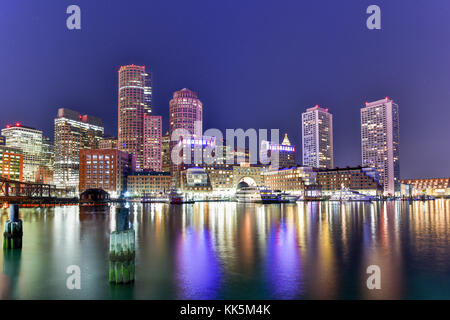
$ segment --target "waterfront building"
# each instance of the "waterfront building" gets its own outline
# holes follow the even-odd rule
[[[116,137],[105,137],[99,141],[98,146],[99,149],[117,149],[118,141]]]
[[[303,166],[309,166],[317,168],[334,168],[333,135],[333,117],[331,113],[329,113],[327,108],[322,108],[317,105],[315,107],[306,109],[306,112],[302,113],[302,138],[303,160]]]
[[[127,177],[130,173],[135,171],[135,157],[125,152],[114,149],[85,149],[80,150],[79,191],[80,193],[88,189],[95,188],[99,188],[108,192],[111,198],[119,198],[127,189]]]
[[[274,167],[274,163],[270,163],[270,167],[279,168],[289,168],[293,167],[297,165],[296,160],[295,151],[295,147],[290,145],[291,144],[286,133],[282,143],[283,144],[276,144],[269,141],[262,141],[260,150],[261,154],[260,159],[264,159],[266,156],[269,159],[278,155],[277,163]]]
[[[415,196],[420,195],[428,195],[438,197],[443,197],[450,196],[450,178],[428,178],[424,179],[407,179],[401,180],[401,184],[412,185],[413,188],[411,193]]]
[[[10,180],[21,181],[23,180],[23,154],[21,149],[17,148],[9,147],[0,145],[0,173],[2,178],[5,178]]]
[[[18,148],[22,150],[23,158],[23,181],[31,182],[35,182],[35,175],[38,168],[41,164],[43,157],[43,138],[42,131],[30,127],[24,126],[20,123],[16,123],[15,125],[7,125],[6,128],[2,129],[2,134],[6,139],[5,145],[9,147]]]
[[[185,192],[191,192],[195,193],[202,192],[211,192],[212,188],[210,180],[208,174],[204,168],[197,167],[193,167],[185,170],[181,172],[181,190]]]
[[[264,184],[266,186],[273,190],[278,190],[291,193],[293,194],[304,195],[306,186],[311,186],[315,185],[316,174],[315,170],[311,167],[294,166],[290,168],[285,168],[278,170],[267,170],[262,172]]]
[[[235,188],[233,176],[233,169],[234,165],[221,163],[218,163],[210,165],[202,166],[205,170],[208,175],[213,191],[218,193],[227,192]]]
[[[4,136],[0,135],[0,146],[4,146],[6,142],[6,140]]]
[[[170,144],[170,134],[171,133],[167,132],[166,133],[162,138],[161,142],[162,162],[162,171],[166,172],[170,172],[171,166]]]
[[[258,186],[262,186],[264,181],[263,180],[262,173],[265,167],[258,165],[251,165],[248,163],[240,163],[242,164],[233,166],[233,185],[236,186],[243,180],[250,181],[252,182],[251,185]]]
[[[75,190],[79,185],[79,151],[83,149],[97,149],[99,141],[103,138],[104,129],[101,120],[96,117],[88,115],[82,115],[75,111],[65,108],[59,108],[57,117],[54,121],[54,132],[55,136],[54,141],[54,181],[58,188],[65,188]]]
[[[166,193],[170,189],[171,183],[171,177],[170,172],[168,172],[142,171],[144,172],[135,172],[129,175],[127,179],[127,191],[130,196],[135,197],[141,197],[159,194],[160,193]]]
[[[128,65],[126,66],[121,66],[118,72],[118,146],[119,150],[136,155],[136,167],[138,171],[143,170],[144,158],[144,115],[151,114],[152,87],[151,80],[151,73],[147,72],[145,66]]]
[[[378,172],[375,168],[369,167],[358,167],[354,167],[327,169],[318,169],[316,173],[316,181],[320,188],[323,196],[331,195],[344,189],[348,189],[359,192],[359,193],[372,196],[378,196],[383,194],[383,189]]]
[[[384,188],[384,193],[392,195],[399,192],[400,185],[399,181],[400,175],[399,152],[399,106],[387,97],[384,99],[372,102],[366,102],[365,106],[361,108],[361,139],[362,161],[362,166],[368,166],[376,168],[380,175],[380,180]]]
[[[143,166],[144,170],[162,171],[162,116],[144,115],[144,161]]]

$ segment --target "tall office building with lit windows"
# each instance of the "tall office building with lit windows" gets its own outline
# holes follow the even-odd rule
[[[333,136],[333,118],[331,113],[329,113],[327,108],[322,108],[317,105],[315,107],[306,109],[306,112],[302,113],[302,138],[303,160],[303,166],[308,166],[318,168],[334,168]]]
[[[144,115],[144,170],[161,171],[162,169],[162,116]]]
[[[65,108],[59,108],[58,115],[54,122],[54,183],[60,188],[73,188],[75,191],[79,184],[79,151],[83,149],[90,149],[97,148],[99,141],[103,138],[104,130],[101,120],[96,117],[88,115],[82,115],[75,111]]]
[[[146,71],[145,66],[128,65],[126,66],[121,66],[118,72],[118,149],[135,155],[136,159],[136,170],[141,171],[144,166],[144,115],[151,114],[152,89],[151,80],[151,73]]]
[[[175,92],[172,99],[170,101],[170,135],[171,139],[170,144],[170,153],[172,156],[172,148],[180,141],[172,141],[173,133],[178,129],[185,129],[187,133],[195,138],[201,138],[203,131],[202,124],[203,106],[196,93],[186,88]],[[177,170],[173,163],[171,168],[172,172]]]
[[[399,153],[399,106],[392,101],[394,100],[387,98],[372,102],[366,102],[365,106],[361,108],[361,137],[362,159],[362,166],[375,167],[379,173],[380,181],[384,187],[384,195],[393,195],[401,190],[399,180],[400,176]]]
[[[34,182],[36,172],[42,161],[43,155],[43,135],[42,131],[30,127],[24,126],[20,123],[16,123],[15,125],[6,125],[8,126],[1,131],[6,140],[5,145],[9,147],[17,148],[22,150],[23,158],[23,181]]]

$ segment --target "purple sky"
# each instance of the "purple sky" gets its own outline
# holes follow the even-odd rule
[[[307,107],[317,104],[329,108],[334,117],[335,164],[341,167],[360,164],[360,135],[359,108],[366,102],[391,96],[400,106],[400,161],[402,178],[450,176],[450,108],[450,2],[445,0],[424,1],[300,0],[267,1],[241,0],[214,1],[210,0],[119,1],[107,0],[46,0],[33,1],[2,0],[0,6],[0,60],[2,64],[0,75],[0,127],[17,121],[44,130],[45,134],[53,137],[53,121],[58,107],[62,106],[101,117],[104,121],[106,133],[117,135],[117,71],[120,65],[133,63],[153,68],[154,112],[163,116],[164,128],[168,128],[168,104],[173,91],[186,87],[198,92],[204,104],[204,128],[280,128],[297,147],[300,160],[301,114]],[[69,31],[66,27],[66,7],[72,4],[80,5],[82,12],[82,31]],[[382,30],[369,31],[366,27],[366,9],[371,3],[381,6]]]

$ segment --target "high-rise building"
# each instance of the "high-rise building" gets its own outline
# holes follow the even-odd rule
[[[91,188],[99,188],[109,192],[112,198],[118,198],[126,191],[127,185],[127,176],[135,170],[135,156],[115,149],[85,149],[80,151],[79,189],[79,193]]]
[[[17,148],[9,147],[0,145],[0,176],[9,180],[22,181],[23,179],[23,154],[21,149]]]
[[[4,146],[6,142],[6,140],[4,136],[0,135],[0,146]]]
[[[175,92],[170,102],[170,153],[172,156],[172,151],[174,147],[179,141],[178,137],[174,137],[175,130],[180,129],[184,129],[187,134],[193,136],[193,138],[201,138],[203,130],[202,125],[203,106],[196,93],[186,88]],[[172,161],[171,170],[173,177],[177,177],[178,173],[174,173],[179,169]]]
[[[272,160],[269,164],[272,168],[288,168],[293,167],[297,165],[296,160],[295,151],[295,147],[290,145],[291,144],[286,133],[282,143],[283,144],[276,144],[269,141],[262,140],[261,144],[261,148],[260,150],[261,154],[260,158],[263,159],[267,156]],[[274,163],[275,159],[272,157],[278,157],[276,163]]]
[[[38,168],[42,161],[43,153],[42,154],[43,148],[42,149],[43,138],[42,131],[29,127],[24,126],[17,122],[14,126],[8,124],[6,128],[2,129],[2,134],[6,139],[6,146],[21,149],[23,154],[23,181],[34,182],[35,180],[35,175]]]
[[[57,117],[54,121],[54,150],[55,154],[54,169],[54,181],[58,188],[78,188],[79,182],[79,151],[83,149],[90,149],[98,147],[98,143],[103,137],[104,129],[99,118],[88,115],[82,115],[75,111],[65,108],[59,108]]]
[[[170,147],[170,134],[171,133],[167,132],[166,133],[162,138],[162,171],[165,172],[170,172],[171,166]]]
[[[307,109],[306,112],[302,113],[302,138],[303,160],[303,166],[309,166],[317,168],[334,168],[333,136],[333,118],[331,113],[329,113],[327,108],[322,108],[317,105],[315,107]]]
[[[161,116],[144,115],[144,162],[143,169],[146,170],[158,171],[158,172],[162,170],[162,120]]]
[[[138,171],[143,169],[144,159],[144,115],[151,115],[151,99],[152,95],[151,74],[146,72],[145,66],[128,65],[126,66],[121,66],[119,70],[118,89],[118,148],[122,151],[136,155],[136,168]]]
[[[367,102],[361,109],[361,137],[362,159],[362,166],[373,167],[377,169],[380,175],[380,180],[384,187],[384,193],[393,195],[400,190],[399,177],[400,179],[399,150],[399,110],[398,105],[393,102],[393,100],[387,97],[384,99],[372,102]]]

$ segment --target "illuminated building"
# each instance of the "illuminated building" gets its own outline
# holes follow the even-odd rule
[[[332,114],[328,112],[328,109],[322,108],[317,105],[315,107],[306,109],[306,112],[302,113],[302,136],[303,158],[303,165],[319,168],[334,168],[333,135],[333,119]]]
[[[119,150],[136,155],[136,169],[139,171],[143,169],[144,159],[144,115],[151,115],[151,101],[152,97],[151,74],[146,72],[145,66],[128,65],[126,66],[121,66],[118,73],[118,146]]]
[[[53,184],[54,182],[54,172],[50,167],[42,165],[40,165],[37,170],[35,174],[35,182],[45,184]]]
[[[240,163],[242,164],[233,166],[233,185],[236,187],[239,183],[244,178],[253,180],[256,185],[258,186],[262,186],[264,181],[263,180],[262,173],[264,168],[261,166],[255,165],[251,165],[248,163]]]
[[[361,108],[361,137],[362,159],[362,167],[368,166],[376,168],[380,175],[380,180],[384,187],[384,193],[393,195],[398,192],[400,187],[399,180],[400,176],[399,153],[399,107],[392,100],[387,97],[384,99],[373,102],[366,102],[365,106]]]
[[[59,108],[57,117],[54,121],[54,150],[55,154],[54,169],[54,183],[60,188],[67,188],[75,190],[79,185],[79,151],[83,149],[94,149],[98,147],[98,143],[103,137],[104,128],[99,118],[88,115],[82,115],[75,111],[65,108]]]
[[[266,156],[270,158],[274,156],[278,155],[277,165],[273,165],[273,158],[270,164],[271,167],[282,168],[289,168],[297,165],[296,160],[295,151],[295,147],[291,145],[286,133],[282,144],[275,144],[268,141],[262,141],[261,144],[261,151],[260,149],[261,154],[260,158],[264,158]]]
[[[108,192],[112,198],[118,198],[127,190],[127,176],[135,170],[135,160],[134,156],[122,151],[115,149],[84,149],[80,151],[79,190],[80,193],[88,189],[95,188],[99,188]]]
[[[127,190],[130,196],[135,197],[141,197],[148,196],[154,194],[163,193],[167,192],[170,188],[171,184],[171,177],[170,172],[162,172],[148,171],[146,172],[135,172],[129,175],[127,179]]]
[[[373,196],[381,195],[383,192],[383,187],[380,183],[379,178],[379,174],[375,168],[367,167],[357,167],[351,168],[346,168],[322,169],[317,170],[316,177],[316,183],[319,185],[323,195],[331,195],[336,192],[340,191],[344,188],[356,191],[362,194]]]
[[[9,147],[0,145],[0,173],[2,178],[5,178],[10,180],[21,181],[23,180],[23,154],[21,149],[17,148]]]
[[[450,178],[429,178],[427,179],[407,179],[401,180],[402,184],[412,185],[413,189],[412,194],[415,195],[429,195],[438,197],[443,196],[450,196]]]
[[[144,115],[144,158],[143,169],[146,170],[158,171],[162,171],[162,120],[161,116]]]
[[[35,180],[35,175],[38,168],[42,161],[43,156],[42,149],[43,140],[42,131],[21,125],[19,122],[14,125],[7,125],[7,127],[2,130],[2,134],[6,139],[6,146],[21,149],[23,156],[23,181],[34,182]]]
[[[117,138],[113,137],[105,137],[99,141],[98,146],[99,149],[117,149]]]
[[[204,165],[202,166],[205,170],[208,175],[212,189],[217,192],[226,192],[236,187],[234,184],[233,173],[233,165],[229,164],[219,163],[209,165]]]
[[[0,146],[4,146],[6,141],[5,137],[1,135],[0,136]]]
[[[170,172],[171,166],[170,147],[170,135],[168,131],[163,137],[162,135],[162,171],[166,172]]]
[[[278,190],[288,192],[294,194],[304,195],[305,186],[314,185],[315,183],[316,173],[312,167],[307,167],[295,166],[290,168],[285,168],[278,170],[271,170],[263,171],[262,174],[265,187],[266,186],[273,190]]]
[[[196,93],[188,89],[185,88],[175,92],[172,99],[170,101],[170,108],[169,112],[170,116],[170,135],[171,139],[170,144],[170,155],[175,145],[179,142],[178,137],[174,137],[175,130],[180,129],[184,129],[186,134],[194,136],[196,138],[202,137],[202,122],[203,106]],[[177,166],[172,163],[171,172],[176,175]]]
[[[185,192],[208,192],[212,191],[212,188],[208,174],[204,168],[197,167],[193,167],[185,170],[181,172],[181,189]]]

